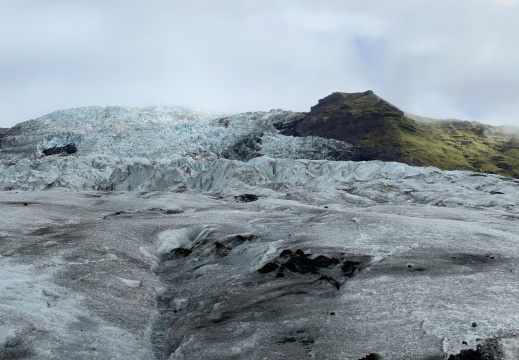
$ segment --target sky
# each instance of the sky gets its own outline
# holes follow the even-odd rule
[[[212,111],[229,113],[278,109],[307,111],[321,99],[333,92],[361,92],[370,90],[407,112],[432,118],[455,118],[497,125],[519,125],[519,0],[160,0],[0,0],[0,127],[11,127],[17,123],[39,117],[56,110],[95,105],[103,106],[114,105],[136,107],[159,105],[173,106],[184,105]]]

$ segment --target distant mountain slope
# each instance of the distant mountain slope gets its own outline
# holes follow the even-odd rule
[[[371,91],[361,93],[334,93],[320,100],[304,118],[290,124],[278,124],[278,128],[284,135],[303,136],[318,136],[343,141],[365,148],[373,160],[396,161],[419,166],[434,166],[444,170],[463,170],[495,172],[504,176],[519,177],[519,128],[511,128],[495,127],[475,122],[455,120],[439,120],[425,119],[421,122],[419,117],[408,115],[393,105],[380,98]]]
[[[0,126],[0,148],[1,146],[1,142],[2,138],[4,135],[9,129],[10,128],[1,128]]]

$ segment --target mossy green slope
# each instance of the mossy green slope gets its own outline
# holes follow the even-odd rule
[[[294,125],[293,134],[300,136],[313,135],[345,141],[369,149],[373,159],[388,161],[396,161],[419,166],[434,166],[444,170],[464,170],[493,172],[506,176],[519,178],[519,142],[517,136],[500,133],[500,128],[474,122],[454,120],[442,120],[422,122],[413,120],[396,107],[380,98],[371,91],[362,93],[334,93],[321,100],[302,121]]]

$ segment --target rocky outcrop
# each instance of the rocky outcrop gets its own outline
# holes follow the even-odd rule
[[[391,144],[379,147],[370,146],[370,140],[392,137],[398,137],[398,133],[394,129],[390,120],[407,122],[402,111],[380,98],[371,91],[361,93],[353,93],[349,94],[336,92],[320,100],[304,118],[290,124],[277,124],[278,129],[285,135],[300,136],[316,136],[343,141],[354,145],[368,159],[375,159],[385,161],[395,161],[406,162],[400,151]]]
[[[0,128],[0,150],[2,147],[2,139],[4,135],[9,129],[7,128]]]
[[[380,98],[371,91],[360,93],[334,93],[320,100],[305,117],[290,122],[276,123],[276,127],[283,135],[301,137],[314,136],[346,142],[351,145],[368,160],[396,161],[416,166],[434,166],[444,170],[466,170],[495,173],[513,177],[519,177],[519,142],[517,138],[519,129],[506,129],[467,121],[422,119],[419,117],[406,114],[395,106]]]
[[[57,146],[43,150],[43,152],[42,152],[45,156],[56,155],[65,155],[72,154],[77,152],[77,148],[74,143],[73,143],[62,146]]]

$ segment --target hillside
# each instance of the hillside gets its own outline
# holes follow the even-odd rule
[[[283,134],[297,136],[317,136],[344,141],[365,148],[371,160],[396,161],[419,166],[434,166],[444,170],[464,170],[490,172],[510,177],[519,177],[519,142],[517,136],[519,129],[496,127],[475,122],[455,120],[439,120],[425,119],[421,122],[419,117],[408,115],[393,105],[380,98],[371,91],[361,93],[334,93],[320,100],[304,118],[290,124],[278,127]]]

